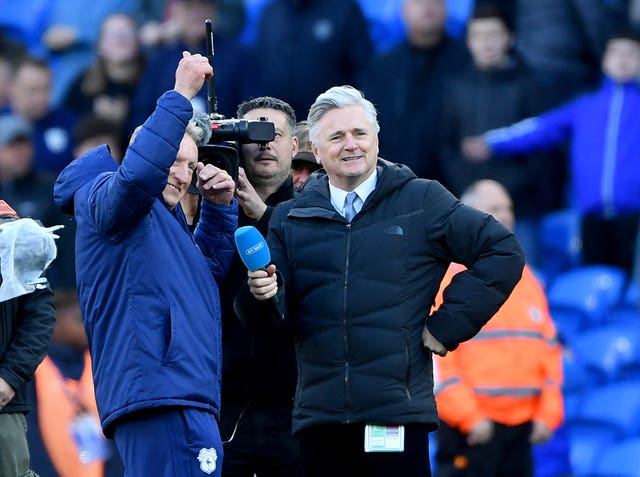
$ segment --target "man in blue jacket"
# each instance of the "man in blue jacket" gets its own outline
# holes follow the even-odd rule
[[[79,298],[90,347],[98,408],[104,434],[114,437],[128,476],[182,476],[221,475],[222,445],[217,425],[220,403],[221,345],[220,303],[218,285],[227,270],[234,253],[233,233],[237,226],[237,203],[233,198],[235,184],[224,170],[197,162],[197,146],[192,136],[185,132],[193,113],[191,101],[213,72],[205,56],[184,52],[175,74],[175,87],[160,97],[155,111],[138,131],[119,166],[103,144],[66,166],[56,181],[54,193],[57,204],[66,212],[73,212],[77,221],[76,262]],[[197,174],[197,186],[204,200],[198,225],[192,236],[180,203],[190,184],[194,170]]]
[[[610,37],[602,61],[603,80],[600,88],[539,116],[527,119],[503,128],[491,130],[480,136],[464,138],[462,145],[463,151],[470,160],[485,161],[491,157],[491,161],[509,160],[507,156],[549,148],[570,141],[570,206],[581,214],[582,259],[584,263],[603,263],[618,266],[630,273],[633,265],[635,239],[640,221],[640,188],[638,184],[640,169],[638,154],[640,147],[640,88],[638,82],[640,75],[640,35],[634,32],[621,31]]]
[[[339,86],[320,94],[309,110],[308,121],[313,153],[323,169],[311,175],[295,198],[276,206],[269,223],[268,241],[273,263],[265,270],[249,272],[249,287],[242,288],[234,303],[240,319],[252,327],[267,326],[276,309],[269,300],[278,293],[279,303],[286,303],[281,328],[293,327],[298,371],[292,426],[298,439],[304,477],[327,476],[429,477],[428,433],[439,426],[434,394],[431,352],[443,355],[474,335],[502,305],[521,276],[524,263],[521,249],[514,235],[492,217],[462,204],[436,181],[417,178],[408,167],[378,158],[378,118],[373,104],[351,86]],[[451,261],[465,264],[467,270],[457,275],[445,292],[445,305],[427,319],[441,280]]]

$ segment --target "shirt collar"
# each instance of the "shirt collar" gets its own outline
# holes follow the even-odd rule
[[[370,194],[374,191],[377,181],[377,168],[374,168],[372,172],[367,179],[360,184],[354,191],[360,199],[363,205]],[[345,199],[348,192],[336,187],[329,182],[329,186],[331,201],[335,209],[339,212],[343,210]]]

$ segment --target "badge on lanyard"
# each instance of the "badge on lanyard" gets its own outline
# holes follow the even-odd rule
[[[366,424],[365,429],[365,452],[404,452],[404,426],[387,426]]]

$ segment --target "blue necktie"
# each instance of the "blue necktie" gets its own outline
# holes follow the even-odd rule
[[[356,210],[354,206],[354,202],[357,197],[356,192],[349,192],[346,196],[345,200],[344,211],[344,216],[347,220],[347,221],[351,222],[353,218],[356,214]]]

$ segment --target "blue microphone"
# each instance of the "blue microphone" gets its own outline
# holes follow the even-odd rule
[[[270,253],[266,240],[256,228],[252,226],[245,226],[237,228],[234,235],[236,247],[241,259],[249,271],[254,271],[268,266],[271,260]]]
[[[269,249],[266,240],[258,230],[252,226],[243,226],[236,229],[234,234],[236,247],[242,261],[249,271],[253,271],[265,268],[270,264],[271,258]],[[281,319],[284,319],[284,314],[277,294],[272,297],[273,303]]]

